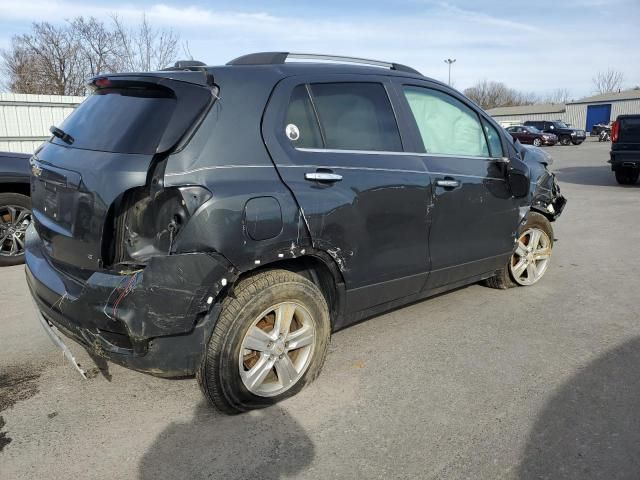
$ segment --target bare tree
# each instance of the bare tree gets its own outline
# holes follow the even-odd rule
[[[104,23],[92,17],[86,19],[83,17],[77,17],[68,23],[78,44],[85,65],[83,65],[83,72],[86,72],[87,76],[94,76],[101,73],[119,71],[122,63],[119,56],[118,40],[118,36],[115,32],[108,29]]]
[[[483,108],[488,109],[505,106],[529,105],[537,102],[538,98],[535,94],[527,92],[523,92],[507,87],[504,83],[485,80],[482,80],[471,87],[464,90],[464,94]]]
[[[119,53],[124,69],[128,71],[147,71],[156,70],[166,67],[175,59],[178,52],[179,36],[171,30],[164,29],[160,30],[152,28],[144,15],[137,29],[128,29],[115,13],[112,17],[115,33],[118,39]]]
[[[542,102],[545,103],[562,104],[566,104],[570,99],[570,91],[566,88],[557,88],[550,93],[546,96],[542,98]]]
[[[596,93],[602,94],[619,91],[621,89],[624,77],[623,73],[610,68],[606,71],[599,71],[593,78],[593,83]]]
[[[154,29],[144,16],[137,27],[129,28],[114,15],[108,25],[94,18],[77,17],[60,26],[55,26],[47,22],[34,23],[30,33],[14,36],[8,49],[0,51],[1,64],[0,68],[4,74],[6,86],[13,92],[22,93],[71,95],[84,95],[86,79],[99,74],[125,71],[149,71],[164,68],[174,61],[178,53],[179,37],[172,30]]]

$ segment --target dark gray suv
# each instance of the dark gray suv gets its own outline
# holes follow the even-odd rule
[[[33,227],[27,232],[26,275],[43,326],[70,359],[74,358],[58,333],[76,340],[92,353],[136,370],[167,377],[196,374],[206,396],[222,411],[237,412],[262,407],[293,395],[320,373],[332,332],[376,314],[479,280],[499,288],[535,284],[548,269],[554,238],[550,222],[560,214],[565,202],[552,174],[547,171],[548,155],[515,143],[488,115],[458,92],[403,65],[351,58],[279,53],[245,55],[219,68],[186,61],[165,72],[100,76],[90,82],[93,93],[32,157]],[[309,62],[287,62],[291,57],[305,57]]]

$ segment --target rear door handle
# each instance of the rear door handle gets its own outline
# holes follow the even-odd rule
[[[305,174],[305,179],[310,181],[314,181],[327,183],[331,183],[336,182],[342,180],[342,175],[337,174],[328,172],[309,172]]]
[[[453,179],[441,179],[436,181],[436,185],[441,187],[448,188],[455,188],[460,186],[460,181]]]

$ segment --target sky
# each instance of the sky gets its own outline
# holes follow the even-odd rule
[[[173,29],[188,46],[193,57],[210,65],[221,64],[243,54],[259,51],[283,51],[336,54],[377,59],[410,65],[429,77],[447,81],[447,58],[457,59],[452,68],[452,82],[460,91],[483,79],[500,81],[515,89],[544,95],[558,88],[567,88],[573,99],[593,94],[592,78],[599,71],[611,68],[624,73],[624,87],[640,86],[640,0],[547,0],[521,1],[473,0],[447,1],[413,0],[386,1],[372,0],[271,1],[245,0],[210,2],[197,0],[171,1],[120,1],[99,2],[92,0],[0,0],[0,48],[7,48],[13,35],[28,32],[32,22],[62,23],[66,19],[81,15],[108,20],[110,14],[115,13],[126,22],[137,23],[144,13],[153,26]]]

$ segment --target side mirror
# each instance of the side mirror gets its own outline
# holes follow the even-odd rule
[[[529,193],[530,184],[528,176],[518,171],[513,170],[507,173],[507,181],[511,192],[513,196],[517,198],[521,198],[526,197]]]

